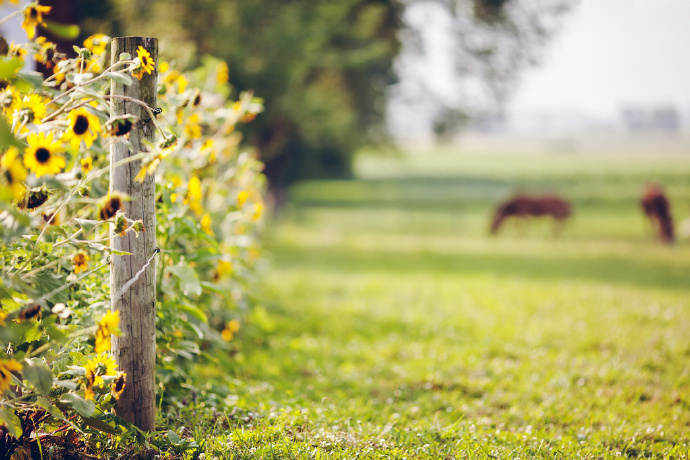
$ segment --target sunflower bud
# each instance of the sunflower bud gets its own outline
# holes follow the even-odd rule
[[[123,237],[124,237],[128,227],[127,220],[123,212],[118,210],[115,217],[115,227],[114,229],[115,233]]]

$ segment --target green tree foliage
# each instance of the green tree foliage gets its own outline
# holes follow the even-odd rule
[[[424,53],[422,26],[412,24],[406,13],[417,7],[440,8],[450,19],[453,31],[449,35],[458,81],[471,94],[479,85],[486,94],[481,105],[469,104],[473,97],[459,98],[459,102],[447,100],[432,100],[428,91],[421,91],[414,97],[423,104],[433,104],[438,114],[437,131],[455,130],[461,122],[504,99],[519,71],[535,60],[540,46],[558,26],[556,19],[573,0],[547,0],[539,2],[528,0],[291,0],[179,0],[172,2],[165,0],[112,0],[117,14],[113,17],[126,28],[114,33],[156,36],[177,53],[169,58],[185,65],[197,65],[199,56],[210,54],[225,60],[230,68],[230,83],[239,90],[253,90],[266,101],[266,112],[247,128],[248,140],[259,149],[270,182],[274,189],[303,178],[348,176],[353,153],[364,145],[385,143],[387,139],[385,112],[390,85],[396,82],[394,67],[404,44],[406,54]],[[422,76],[433,69],[417,69]]]
[[[392,64],[401,47],[396,33],[401,27],[402,6],[398,1],[382,0],[318,0],[285,2],[281,0],[228,1],[210,0],[203,1],[181,0],[172,5],[166,1],[151,1],[143,13],[123,21],[131,31],[141,24],[163,40],[194,44],[199,53],[214,55],[226,60],[230,68],[230,82],[236,88],[253,90],[271,104],[248,130],[248,141],[258,147],[270,182],[277,187],[307,177],[335,177],[348,173],[353,152],[367,143],[385,141],[384,118],[386,89],[393,81]],[[122,0],[120,6],[124,15],[134,3]],[[177,60],[186,58],[182,51]]]

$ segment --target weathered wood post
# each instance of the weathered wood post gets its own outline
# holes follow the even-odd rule
[[[111,148],[110,191],[127,194],[132,200],[125,203],[125,215],[132,220],[142,219],[145,230],[137,238],[131,230],[123,237],[118,236],[112,239],[111,245],[115,249],[129,252],[133,255],[111,257],[111,310],[120,310],[120,327],[122,335],[112,339],[112,350],[120,370],[126,372],[126,386],[115,407],[118,415],[143,430],[155,431],[155,362],[156,358],[155,327],[156,305],[155,264],[151,263],[145,270],[141,277],[120,295],[116,295],[146,264],[153,254],[156,244],[155,187],[154,176],[147,176],[142,183],[134,179],[141,169],[141,159],[116,167],[112,165],[144,150],[143,139],[154,140],[155,128],[148,111],[140,105],[117,96],[123,96],[141,101],[155,109],[157,101],[157,73],[155,69],[151,74],[144,73],[141,80],[133,79],[133,85],[126,86],[113,80],[111,88],[111,109],[113,116],[132,114],[138,117],[139,122],[135,124],[128,136],[134,150],[129,149],[123,142],[114,141]],[[157,39],[140,37],[119,37],[112,40],[112,62],[118,61],[121,53],[129,53],[133,58],[137,57],[137,50],[140,45],[149,52],[153,62],[157,62],[158,44]]]

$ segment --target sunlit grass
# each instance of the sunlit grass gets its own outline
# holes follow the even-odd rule
[[[596,164],[605,180],[588,178],[591,158],[573,157],[552,162],[543,173],[528,172],[519,157],[514,158],[528,185],[549,182],[556,173],[564,190],[576,190],[583,179],[592,186],[577,199],[576,219],[555,239],[547,222],[507,230],[494,239],[485,235],[493,198],[503,192],[484,185],[511,168],[504,159],[493,166],[487,158],[442,158],[444,172],[455,174],[459,168],[476,181],[443,191],[431,176],[421,181],[401,174],[394,180],[377,180],[388,192],[386,201],[374,192],[379,185],[364,181],[305,184],[294,190],[291,204],[270,232],[271,269],[267,272],[264,305],[240,334],[239,352],[225,369],[204,369],[204,378],[223,376],[231,398],[241,408],[255,412],[251,422],[234,421],[231,430],[209,441],[207,453],[249,458],[687,458],[690,420],[690,306],[687,301],[690,272],[690,245],[685,242],[666,248],[654,242],[636,204],[640,184],[656,175],[675,185],[674,205],[680,210],[690,202],[687,186],[689,160],[676,158],[663,167],[649,158],[634,165],[599,159]],[[412,206],[404,204],[411,195],[425,197]],[[600,202],[596,200],[598,188],[607,192]],[[370,160],[369,167],[389,160]]]

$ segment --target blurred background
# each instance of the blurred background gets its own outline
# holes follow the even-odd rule
[[[67,53],[73,53],[72,46],[93,34],[158,36],[161,58],[184,68],[195,68],[211,55],[228,62],[231,82],[236,91],[252,90],[265,101],[266,110],[244,130],[246,142],[254,146],[265,164],[271,199],[278,210],[306,209],[356,203],[392,211],[415,204],[445,214],[449,230],[483,234],[494,206],[515,192],[559,192],[585,210],[596,201],[601,205],[627,204],[628,223],[644,238],[645,234],[638,203],[645,182],[658,182],[671,196],[678,224],[687,216],[690,205],[685,183],[690,122],[690,63],[681,49],[690,37],[690,4],[681,0],[473,0],[400,1],[390,0],[297,1],[181,0],[172,1],[106,0],[102,2],[43,0],[39,3],[52,6],[50,21],[80,25],[79,36],[62,40],[43,31]],[[20,17],[2,26],[7,38],[21,37]],[[469,224],[456,212],[468,206],[473,210]]]

